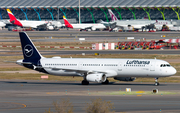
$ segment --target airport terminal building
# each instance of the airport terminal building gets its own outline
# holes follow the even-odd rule
[[[0,16],[1,20],[5,19],[9,19],[6,9],[9,8],[12,12],[18,19],[27,20],[55,20],[62,19],[64,14],[68,19],[76,19],[78,23],[79,17],[79,1],[80,3],[80,14],[81,22],[91,22],[96,23],[98,20],[111,21],[110,15],[108,13],[108,9],[111,9],[120,20],[133,19],[142,19],[157,20],[155,19],[162,20],[167,20],[171,19],[176,20],[180,20],[179,16],[180,12],[179,13],[180,7],[180,0],[35,0],[37,1],[31,0],[0,0]]]

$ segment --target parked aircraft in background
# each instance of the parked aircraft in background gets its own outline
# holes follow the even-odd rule
[[[159,77],[166,77],[174,75],[176,73],[176,69],[171,66],[168,62],[162,60],[152,59],[119,59],[91,58],[62,58],[60,57],[46,58],[41,55],[32,42],[25,32],[19,32],[21,44],[24,59],[18,60],[16,63],[30,69],[49,74],[61,76],[80,76],[84,78],[83,82],[82,80],[82,85],[88,85],[90,81],[91,82],[96,82],[104,84],[108,84],[109,83],[108,78],[112,77],[117,80],[126,81],[132,81],[136,79],[132,77],[154,77],[156,82],[155,81],[155,85],[159,85],[158,80]]]
[[[5,23],[0,21],[0,28],[5,27],[7,25]]]
[[[136,29],[138,30],[146,28],[148,29],[152,29],[156,27],[159,30],[161,30],[163,25],[165,24],[166,25],[170,27],[173,27],[173,23],[172,25],[171,21],[163,20],[118,20],[118,19],[111,10],[112,9],[108,9],[110,16],[111,16],[112,22],[102,22],[102,24],[112,26],[111,28],[119,27],[119,28],[123,29],[127,29],[127,27],[133,27],[136,31]]]
[[[20,20],[16,19],[16,18],[10,10],[11,9],[7,9],[7,10],[10,20],[11,23],[18,26],[28,28],[26,27],[30,28],[29,27],[33,28],[38,29],[39,26],[42,26],[47,24],[49,22],[43,21],[34,21],[24,20]]]
[[[63,26],[60,21],[49,21],[47,25],[47,29],[50,30],[58,30]]]
[[[67,17],[63,16],[65,27],[74,29],[87,30],[89,29],[95,31],[93,30],[104,29],[107,28],[102,24],[96,23],[98,24],[87,24],[89,23],[83,24],[70,24],[66,18]]]

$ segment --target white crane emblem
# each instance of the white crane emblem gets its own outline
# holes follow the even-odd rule
[[[33,53],[33,47],[32,46],[28,44],[28,46],[27,44],[24,48],[24,53],[26,57],[31,57]]]

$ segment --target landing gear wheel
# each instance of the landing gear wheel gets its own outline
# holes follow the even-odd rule
[[[159,82],[155,82],[155,86],[158,86],[159,84]]]
[[[158,86],[159,85],[158,78],[155,78],[155,84],[153,85]]]
[[[102,82],[102,84],[109,84],[109,80],[107,78],[105,82]]]
[[[82,83],[82,85],[89,85],[89,82],[85,80],[83,80]]]

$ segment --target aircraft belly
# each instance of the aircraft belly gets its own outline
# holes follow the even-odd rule
[[[155,77],[159,76],[159,73],[156,71],[150,71],[148,67],[146,68],[133,68],[135,69],[131,68],[122,69],[122,71],[118,72],[118,76],[127,77]]]

